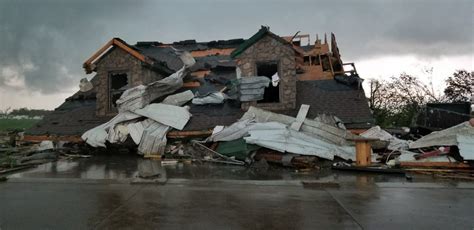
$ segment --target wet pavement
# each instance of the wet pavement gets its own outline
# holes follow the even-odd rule
[[[119,156],[97,156],[87,159],[49,163],[27,171],[10,175],[7,182],[0,183],[0,229],[183,229],[474,229],[474,183],[448,180],[435,180],[429,177],[414,175],[411,182],[400,176],[324,171],[300,172],[290,169],[271,167],[267,170],[223,165],[181,163],[164,167],[168,179],[165,185],[151,184],[131,184],[141,159],[134,156],[123,155]],[[310,186],[302,186],[302,181],[308,182]]]

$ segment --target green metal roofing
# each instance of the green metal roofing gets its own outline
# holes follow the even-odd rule
[[[219,142],[219,144],[216,150],[219,153],[229,157],[235,157],[235,159],[241,160],[245,160],[250,153],[260,148],[259,146],[251,144],[247,144],[243,138],[241,138],[236,140],[223,142]]]
[[[270,35],[271,36],[284,44],[292,45],[288,42],[282,38],[270,32],[269,27],[262,26],[260,30],[258,32],[248,39],[233,51],[230,55],[233,59],[234,58],[240,55],[241,53],[254,44],[266,35]]]

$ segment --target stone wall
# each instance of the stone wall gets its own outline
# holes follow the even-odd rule
[[[113,48],[109,52],[96,63],[98,80],[97,93],[96,114],[99,116],[113,115],[117,113],[116,111],[111,111],[109,108],[109,73],[114,72],[127,72],[129,87],[133,87],[142,84],[146,84],[163,78],[163,76],[143,66],[140,60],[137,59],[120,48]]]
[[[279,97],[281,102],[275,103],[266,103],[248,102],[242,103],[242,109],[247,110],[250,105],[270,110],[281,110],[294,109],[296,106],[296,69],[295,52],[291,47],[280,42],[271,36],[267,35],[241,53],[237,58],[237,64],[242,73],[242,77],[253,76],[257,76],[257,62],[267,62],[276,61],[278,64],[278,74],[280,78]]]

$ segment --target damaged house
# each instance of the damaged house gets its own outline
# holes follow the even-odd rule
[[[171,43],[149,42],[141,42],[131,45],[118,38],[114,38],[92,55],[83,65],[86,74],[94,74],[90,82],[92,87],[83,87],[34,127],[25,132],[25,141],[59,140],[79,142],[86,131],[105,123],[118,114],[120,108],[118,101],[126,90],[156,82],[184,69],[179,53],[188,52],[196,61],[188,70],[183,79],[182,87],[159,97],[156,101],[161,102],[165,96],[190,90],[194,96],[193,101],[185,104],[192,116],[182,129],[171,129],[167,134],[168,138],[208,136],[216,126],[228,126],[239,120],[249,108],[255,107],[276,113],[295,117],[302,105],[310,105],[306,118],[311,119],[328,115],[336,116],[350,132],[360,133],[373,126],[374,121],[358,75],[353,63],[343,63],[339,51],[334,34],[330,35],[330,43],[325,36],[323,41],[317,37],[311,44],[309,35],[279,36],[271,32],[268,27],[263,27],[249,39],[238,39],[203,42],[188,40]],[[268,87],[257,87],[262,84]],[[225,98],[218,97],[225,94]]]

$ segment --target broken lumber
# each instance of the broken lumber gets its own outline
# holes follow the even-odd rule
[[[400,162],[400,166],[404,168],[411,168],[409,167],[416,168],[442,168],[461,169],[466,169],[473,168],[468,164],[467,164],[459,162]]]

